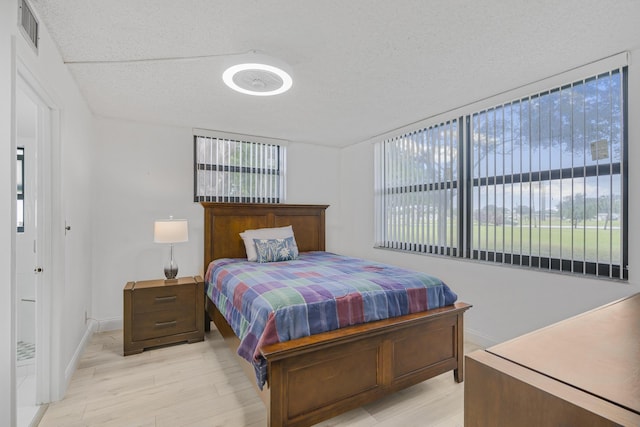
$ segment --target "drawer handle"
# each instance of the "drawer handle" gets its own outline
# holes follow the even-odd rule
[[[177,298],[178,297],[174,295],[174,296],[156,297],[155,296],[155,301],[160,303],[169,302],[175,301]]]
[[[177,325],[177,321],[170,321],[166,322],[157,322],[155,323],[155,327],[158,328],[173,327]]]

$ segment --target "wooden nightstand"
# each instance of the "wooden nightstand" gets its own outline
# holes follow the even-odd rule
[[[146,348],[185,341],[192,343],[204,340],[204,283],[201,277],[184,277],[173,281],[155,280],[128,282],[123,290],[124,302],[124,337],[123,348],[125,356],[142,352]]]

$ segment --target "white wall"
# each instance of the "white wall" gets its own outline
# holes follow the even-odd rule
[[[340,199],[340,191],[342,184],[340,162],[341,150],[317,145],[294,143],[288,147],[287,177],[287,203],[316,204],[329,205],[326,214],[326,250],[335,252],[339,250],[338,236],[342,227]]]
[[[52,398],[60,398],[72,374],[83,343],[87,336],[89,325],[85,323],[85,310],[90,310],[92,288],[90,283],[92,266],[91,250],[92,246],[90,206],[91,186],[91,142],[95,137],[93,126],[93,116],[67,68],[63,63],[56,47],[44,26],[40,26],[39,48],[37,56],[21,35],[17,36],[17,56],[30,76],[30,80],[52,108],[53,126],[53,138],[50,144],[51,180],[41,194],[46,194],[51,200],[51,241],[52,263],[43,267],[51,286],[51,327],[52,367],[54,386]],[[70,225],[71,229],[65,236],[65,224]],[[45,303],[38,296],[39,304]]]
[[[15,32],[16,2],[0,1],[0,200],[4,201],[0,205],[0,425],[10,426],[15,424],[15,341],[14,329],[15,325],[14,316],[15,296],[13,283],[14,271],[15,217],[13,211],[16,205],[6,202],[12,200],[15,191],[13,187],[15,182],[14,173],[15,144],[12,140],[13,119],[12,115],[13,103],[13,69],[12,36]]]
[[[636,270],[640,264],[640,233],[632,232],[640,227],[640,201],[634,188],[640,181],[640,168],[632,166],[640,162],[640,145],[633,143],[640,139],[640,63],[629,67],[629,163],[632,167],[629,171],[630,194],[629,205],[629,251],[630,278],[629,283],[624,283],[557,273],[540,272],[522,268],[506,267],[466,260],[455,260],[444,257],[411,254],[373,248],[374,217],[373,172],[373,143],[362,143],[343,150],[342,163],[343,190],[341,196],[341,205],[343,212],[343,228],[338,246],[347,254],[382,261],[433,274],[440,277],[458,293],[460,300],[473,304],[465,319],[465,327],[468,337],[484,345],[495,344],[603,304],[640,291],[640,274]],[[633,52],[631,57],[640,58],[640,52]]]
[[[98,137],[94,147],[93,172],[95,187],[92,199],[94,224],[93,268],[94,316],[100,320],[102,329],[114,329],[122,326],[122,288],[129,281],[163,278],[163,264],[168,256],[168,246],[153,243],[153,221],[172,215],[176,218],[186,218],[189,222],[189,242],[176,245],[174,253],[179,269],[179,276],[203,274],[203,208],[193,201],[193,129],[147,124],[99,117],[96,122]],[[335,229],[338,222],[338,213],[339,150],[313,145],[292,143],[288,146],[287,203],[315,203],[332,205],[327,212],[327,229]],[[336,246],[330,236],[326,246]]]
[[[16,306],[14,277],[15,249],[15,204],[6,202],[15,196],[15,143],[12,139],[13,115],[13,97],[15,93],[15,76],[19,62],[21,71],[29,75],[29,80],[55,108],[54,115],[60,116],[50,148],[52,153],[45,158],[50,161],[53,175],[47,193],[51,200],[51,248],[53,263],[43,266],[49,282],[52,302],[50,317],[51,337],[50,367],[53,376],[50,396],[54,399],[61,397],[75,365],[88,329],[84,319],[84,310],[90,308],[91,296],[90,274],[91,270],[91,242],[89,205],[91,178],[89,157],[93,136],[92,115],[44,26],[40,26],[40,47],[37,55],[17,30],[17,1],[1,1],[0,6],[0,145],[2,152],[0,170],[0,196],[5,202],[0,205],[0,245],[1,249],[0,316],[0,425],[13,425],[15,400],[14,362],[15,356],[14,335]],[[72,226],[74,231],[64,238],[65,218]],[[15,42],[15,54],[11,51]]]
[[[196,275],[201,273],[202,265],[203,232],[200,206],[192,202],[192,189],[193,185],[192,164],[193,159],[192,136],[189,129],[148,125],[124,121],[98,118],[96,122],[98,137],[95,143],[94,164],[93,172],[95,187],[91,201],[93,208],[94,264],[92,284],[94,290],[93,309],[94,316],[101,321],[103,329],[119,328],[122,324],[122,288],[129,281],[163,278],[163,263],[169,255],[169,247],[153,243],[153,220],[167,218],[171,215],[189,220],[189,243],[176,244],[174,253],[179,269],[179,276]]]

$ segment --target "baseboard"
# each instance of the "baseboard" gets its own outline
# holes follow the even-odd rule
[[[123,320],[120,316],[116,318],[104,319],[98,321],[97,332],[102,332],[109,331],[118,330],[123,328]]]
[[[77,366],[82,355],[94,332],[96,331],[98,324],[92,319],[88,319],[87,326],[85,332],[80,342],[77,347],[75,352],[65,370],[64,383],[64,389],[61,395],[64,396],[69,385],[72,377],[77,368]]]
[[[491,347],[501,342],[492,337],[487,336],[473,329],[465,328],[465,339],[475,344],[484,348]]]
[[[89,318],[87,321],[87,326],[84,334],[70,361],[65,370],[64,383],[64,389],[61,395],[64,396],[73,375],[77,368],[80,359],[93,334],[99,332],[122,329],[123,322],[122,318],[105,319],[98,321],[99,320]]]
[[[38,427],[45,413],[48,408],[49,404],[41,404],[40,406],[39,404],[36,414],[29,425],[29,427]]]

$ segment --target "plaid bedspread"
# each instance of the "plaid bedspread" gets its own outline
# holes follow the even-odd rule
[[[302,252],[297,260],[262,264],[241,259],[219,259],[210,263],[206,276],[207,294],[225,317],[240,340],[238,354],[254,364],[258,385],[262,388],[266,380],[266,361],[260,356],[259,349],[266,345],[290,340],[351,325],[393,317],[453,304],[458,297],[441,280],[429,275],[361,259],[352,258],[325,252]]]

